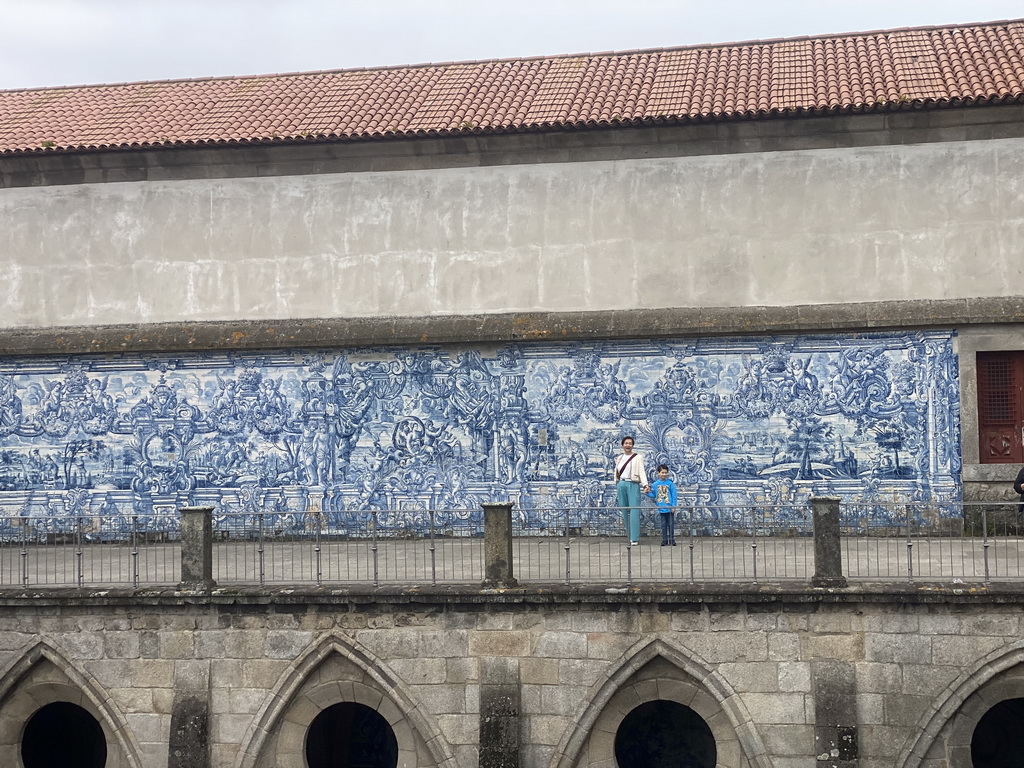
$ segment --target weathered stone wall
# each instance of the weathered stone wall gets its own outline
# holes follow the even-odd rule
[[[358,701],[380,712],[395,729],[403,766],[477,766],[482,734],[506,733],[523,768],[613,765],[612,745],[619,722],[638,704],[656,699],[677,701],[699,712],[716,738],[720,766],[776,768],[963,766],[974,724],[994,702],[1024,695],[1021,594],[933,590],[791,591],[764,588],[752,591],[612,595],[511,593],[250,595],[28,598],[7,597],[0,611],[0,764],[14,766],[23,721],[38,707],[54,699],[79,702],[99,719],[107,735],[112,767],[180,765],[172,730],[184,715],[209,709],[208,765],[220,767],[301,766],[304,731],[319,711],[339,701]],[[487,716],[505,717],[499,728]]]
[[[475,147],[457,141],[417,153],[418,167],[391,169],[387,160],[348,172],[324,173],[314,164],[303,173],[263,177],[257,161],[232,173],[246,178],[170,178],[177,163],[188,164],[187,152],[161,157],[171,170],[161,174],[151,168],[145,180],[49,186],[7,188],[0,197],[0,251],[5,255],[4,324],[7,328],[202,321],[279,320],[293,318],[425,316],[510,312],[562,312],[643,308],[780,306],[1020,295],[1021,266],[1018,232],[1024,219],[1023,139],[971,140],[961,126],[951,142],[939,127],[930,134],[933,143],[840,147],[826,124],[821,142],[806,134],[797,148],[763,152],[758,142],[713,145],[709,154],[695,154],[686,142],[706,136],[699,127],[676,131],[676,156],[667,156],[656,132],[610,133],[633,152],[617,160],[607,147],[557,158],[542,152],[509,153],[503,164],[483,165]],[[232,153],[206,154],[211,177]],[[636,148],[646,140],[653,158]],[[367,146],[347,150],[366,157]],[[469,167],[451,168],[453,156]]]
[[[1020,467],[1015,464],[980,464],[979,435],[977,353],[1007,351],[1024,349],[1024,326],[1017,324],[994,324],[988,323],[963,327],[958,334],[957,345],[961,406],[961,425],[963,468],[962,473],[964,497],[965,501],[1008,501],[1018,499],[1012,488],[1013,481]]]

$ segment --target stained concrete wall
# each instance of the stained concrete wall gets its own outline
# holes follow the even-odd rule
[[[657,158],[246,178],[194,179],[13,188],[0,192],[0,253],[4,255],[3,326],[10,328],[213,320],[366,317],[680,307],[780,306],[1020,295],[1024,277],[1024,138]]]
[[[209,711],[208,765],[220,767],[305,765],[301,754],[305,729],[320,710],[340,701],[355,701],[376,709],[394,726],[404,766],[477,767],[485,688],[503,685],[519,701],[508,725],[520,746],[512,754],[522,768],[562,768],[607,765],[618,724],[637,704],[654,699],[678,701],[700,713],[716,736],[720,767],[796,768],[857,765],[866,768],[966,765],[973,726],[989,707],[1003,699],[1024,696],[1021,594],[930,589],[923,593],[897,588],[838,591],[708,589],[691,594],[585,595],[574,593],[428,594],[342,593],[190,596],[180,595],[3,596],[0,616],[0,759],[13,766],[23,723],[40,706],[55,699],[78,701],[102,722],[114,766],[167,767],[178,699],[183,686]],[[838,735],[843,743],[836,756],[822,746]]]
[[[996,464],[980,464],[977,357],[979,352],[1011,351],[1024,349],[1024,326],[1017,324],[979,324],[960,329],[957,340],[961,409],[961,450],[963,466],[961,475],[965,499],[969,501],[1009,501],[1018,499],[1011,486],[1021,466],[1014,463]]]

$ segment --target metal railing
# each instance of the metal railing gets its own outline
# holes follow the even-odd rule
[[[842,556],[845,573],[850,580],[892,581],[990,582],[1024,579],[1024,524],[1018,502],[957,502],[939,504],[917,503],[894,503],[882,504],[848,503],[841,506]]]
[[[512,510],[512,568],[519,583],[751,583],[811,580],[815,572],[815,540],[810,505],[686,505],[675,510],[675,546],[661,546],[658,512],[644,507],[641,545],[628,547],[619,508],[516,509]],[[281,515],[221,510],[213,514],[212,577],[219,586],[303,584],[326,586],[350,583],[427,585],[482,582],[486,568],[481,509],[336,512]],[[842,573],[849,581],[967,583],[1024,580],[1024,528],[1018,503],[888,503],[840,503],[839,510]],[[178,515],[104,517],[55,515],[4,518],[0,527],[0,587],[176,586],[181,579],[182,542]]]
[[[111,518],[94,515],[38,516],[8,519],[0,532],[0,585],[20,587],[122,585],[134,587],[177,583],[180,577],[180,547],[177,515],[132,516]]]
[[[628,546],[619,509],[591,508],[531,510],[529,519],[513,520],[513,547],[516,577],[521,581],[560,581],[566,584],[607,581],[742,581],[753,582],[809,578],[814,565],[810,507],[789,505],[704,505],[678,508],[674,514],[674,544],[661,545],[660,513],[644,508],[640,546]]]
[[[483,526],[481,510],[368,511],[346,515],[306,514],[297,522],[273,513],[257,514],[227,512],[214,517],[213,578],[220,584],[234,584],[331,583],[360,582],[378,585],[383,582],[428,584],[481,581],[483,572]]]

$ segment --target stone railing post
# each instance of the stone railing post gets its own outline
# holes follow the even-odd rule
[[[511,512],[513,504],[509,503],[483,503],[484,521],[484,587],[513,587],[518,585],[513,573],[512,558],[512,523]]]
[[[212,521],[213,507],[184,507],[179,510],[181,518],[180,524],[181,542],[181,581],[179,588],[185,590],[208,591],[216,586],[213,576],[212,551],[213,536]]]
[[[820,587],[846,587],[848,583],[843,573],[840,534],[840,499],[828,497],[811,498],[813,522],[815,572],[811,580],[812,585]]]

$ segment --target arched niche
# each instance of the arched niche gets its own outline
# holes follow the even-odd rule
[[[51,704],[68,704],[80,708],[98,723],[106,749],[105,768],[142,768],[139,750],[123,717],[113,706],[109,698],[101,693],[98,685],[80,671],[55,647],[47,643],[40,643],[27,651],[0,673],[0,766],[23,767],[22,746],[27,725],[36,714]]]
[[[398,768],[399,750],[394,730],[384,717],[376,710],[355,702],[340,702],[329,706],[316,715],[306,734],[305,755],[308,768]]]
[[[403,768],[455,768],[454,758],[441,733],[383,666],[345,639],[332,637],[323,640],[294,662],[259,715],[249,743],[242,746],[238,768],[308,768],[306,749],[311,727],[318,716],[337,704],[354,703],[370,709],[383,719],[394,736],[398,750],[397,765]]]
[[[1020,728],[1024,720],[1024,698],[1011,698],[999,702],[987,710],[980,719],[974,730],[971,742],[971,755],[973,768],[1024,768],[1024,729]]]
[[[973,764],[971,746],[979,725],[985,716],[1002,703],[1024,698],[1024,647],[1009,650],[1001,649],[982,659],[973,667],[964,671],[950,688],[950,694],[934,706],[925,716],[922,723],[895,764],[901,768],[913,768],[942,763],[960,768],[971,768]]]
[[[582,768],[586,766],[618,766],[615,756],[616,738],[625,719],[641,705],[656,702],[671,702],[691,710],[709,729],[714,740],[717,768],[768,768],[764,745],[739,697],[722,678],[701,662],[660,640],[643,645],[630,654],[625,662],[597,685],[595,693],[557,749],[551,764],[552,768]]]
[[[107,768],[107,740],[99,721],[83,707],[66,701],[55,701],[44,705],[29,717],[22,734],[20,752],[24,768],[63,768],[73,765],[77,768]]]
[[[717,743],[707,723],[691,708],[672,700],[658,699],[640,704],[627,714],[618,727],[615,738],[614,753],[618,766],[644,766],[648,768],[677,768],[682,765],[698,768],[717,768]]]

